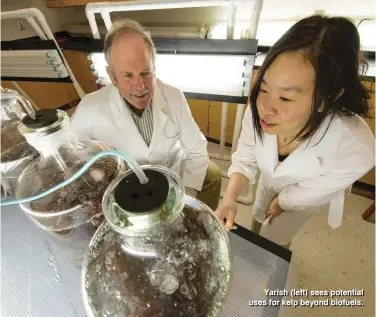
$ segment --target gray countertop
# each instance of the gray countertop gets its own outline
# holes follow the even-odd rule
[[[44,234],[21,210],[18,206],[2,207],[1,216],[1,245],[2,267],[1,271],[2,311],[2,316],[13,317],[27,316],[32,317],[75,317],[86,316],[81,293],[81,269],[71,265],[46,238]],[[272,306],[254,307],[249,306],[249,300],[267,300],[272,299],[281,300],[281,296],[265,296],[265,289],[277,290],[285,288],[286,281],[291,257],[291,252],[240,227],[237,233],[229,233],[233,258],[233,273],[229,297],[224,309],[222,317],[277,317],[279,313],[279,307]]]

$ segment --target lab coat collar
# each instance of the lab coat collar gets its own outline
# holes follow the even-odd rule
[[[260,148],[261,152],[260,160],[259,164],[263,165],[264,169],[273,177],[290,176],[299,175],[299,178],[308,178],[316,172],[321,166],[320,160],[318,158],[320,152],[324,152],[326,153],[335,151],[335,143],[337,145],[342,131],[339,117],[335,115],[332,121],[330,117],[325,119],[316,133],[311,138],[311,139],[304,142],[297,148],[281,163],[278,162],[278,147],[277,136],[264,134],[263,142]]]
[[[151,142],[149,148],[149,153],[158,146],[158,138],[162,135],[165,125],[167,121],[168,117],[165,112],[167,105],[167,101],[164,96],[161,90],[160,81],[157,79],[155,84],[153,97],[152,101],[153,121],[153,132]]]
[[[153,123],[153,132],[151,141],[149,147],[147,145],[138,129],[126,104],[119,90],[115,86],[116,111],[114,114],[115,118],[125,118],[121,122],[122,127],[126,122],[129,123],[126,128],[127,132],[127,135],[131,136],[133,142],[139,146],[137,147],[142,147],[140,150],[147,153],[150,155],[152,151],[158,147],[158,144],[161,140],[160,136],[162,135],[168,117],[165,112],[167,107],[167,101],[161,89],[161,83],[157,78],[154,90],[152,101]],[[118,122],[117,119],[113,121]]]
[[[115,101],[116,108],[113,114],[114,118],[113,123],[114,124],[119,126],[119,131],[125,131],[125,137],[129,137],[132,138],[132,142],[134,142],[142,152],[148,151],[148,147],[146,143],[136,125],[132,116],[131,111],[128,107],[123,97],[118,89],[114,87],[115,89],[114,94],[115,92],[115,97],[116,103]],[[120,121],[119,118],[123,118]]]

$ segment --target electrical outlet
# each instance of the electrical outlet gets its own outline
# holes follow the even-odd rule
[[[23,24],[22,21],[17,21],[17,24],[19,28],[21,31],[26,30],[26,29]]]

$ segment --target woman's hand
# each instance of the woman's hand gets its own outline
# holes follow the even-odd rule
[[[221,203],[215,212],[216,215],[221,221],[224,225],[225,229],[227,232],[233,229],[234,229],[238,228],[234,225],[235,218],[237,213],[237,204],[235,199],[231,197],[228,197],[224,196],[222,201]],[[224,223],[224,218],[226,218],[226,223]]]
[[[270,204],[269,208],[266,214],[266,218],[270,217],[268,223],[269,224],[271,224],[274,218],[280,215],[284,210],[280,207],[278,199],[278,196],[276,196]]]

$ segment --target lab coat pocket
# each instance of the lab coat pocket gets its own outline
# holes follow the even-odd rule
[[[169,122],[167,122],[163,130],[163,132],[164,136],[168,139],[174,139],[178,137],[180,133],[179,127],[173,122],[171,121]]]

